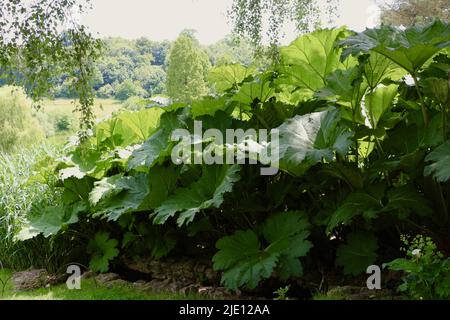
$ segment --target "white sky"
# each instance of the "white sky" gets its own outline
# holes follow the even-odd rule
[[[230,7],[233,0],[92,0],[93,9],[82,18],[82,22],[101,37],[110,36],[118,36],[132,39],[144,36],[154,40],[174,40],[183,29],[197,29],[197,37],[202,44],[212,44],[231,32],[231,28],[226,17],[226,12]],[[377,6],[374,4],[374,0],[340,0],[340,17],[336,25],[345,25],[356,31],[361,31],[368,27],[373,26],[376,22],[378,14]],[[294,39],[294,35],[288,32],[284,43]]]

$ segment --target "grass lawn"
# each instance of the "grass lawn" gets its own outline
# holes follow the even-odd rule
[[[45,100],[42,104],[42,108],[43,112],[50,114],[61,114],[72,115],[75,108],[76,101],[69,99],[57,99],[55,100]],[[97,119],[101,119],[112,114],[113,112],[118,110],[121,108],[122,102],[117,100],[111,99],[95,99],[94,108],[94,113]],[[79,116],[76,114],[77,118]]]
[[[205,299],[205,297],[190,295],[185,295],[166,293],[153,294],[141,292],[131,287],[124,287],[108,288],[97,283],[92,279],[82,280],[80,290],[70,290],[63,284],[47,288],[42,288],[34,291],[15,293],[12,290],[12,281],[7,279],[11,278],[12,272],[8,270],[0,270],[0,300],[87,300],[194,300]],[[4,283],[5,285],[3,295],[2,293]]]
[[[79,124],[78,120],[80,114],[74,111],[77,101],[69,99],[57,99],[55,100],[44,100],[42,103],[40,112],[46,113],[49,117],[67,116],[73,119],[73,129],[69,131],[65,131],[55,132],[55,134],[47,138],[48,142],[53,145],[62,145],[66,142],[68,137],[74,134],[78,128]],[[105,118],[117,111],[122,107],[122,102],[114,99],[96,99],[94,105],[93,111],[97,121]]]

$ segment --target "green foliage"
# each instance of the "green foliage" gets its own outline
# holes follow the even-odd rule
[[[240,64],[230,64],[219,66],[214,68],[209,72],[208,79],[214,86],[215,90],[220,93],[230,89],[237,89],[242,81],[253,73],[254,71],[253,69],[244,67]]]
[[[212,166],[204,167],[201,178],[186,188],[181,188],[176,191],[174,195],[165,200],[155,212],[155,223],[162,224],[166,222],[168,218],[179,212],[179,216],[177,222],[179,226],[192,222],[196,214],[203,209],[212,208],[210,207],[220,208],[225,194],[232,191],[233,184],[240,179],[239,174],[239,166],[234,165],[230,166],[222,165],[224,166]]]
[[[33,4],[12,0],[1,0],[0,5],[2,9],[0,17],[0,67],[2,71],[2,78],[10,84],[18,84],[26,88],[28,94],[36,101],[49,94],[53,85],[52,78],[64,76],[64,82],[70,86],[69,92],[76,92],[79,102],[77,109],[80,113],[80,123],[81,127],[80,138],[84,139],[88,131],[95,124],[92,110],[94,95],[93,83],[96,77],[95,62],[99,57],[102,45],[101,41],[94,38],[88,30],[83,26],[74,22],[74,6],[81,15],[89,6],[89,1],[66,0],[62,1],[43,0]]]
[[[280,168],[292,174],[299,175],[303,174],[311,167],[322,160],[331,161],[335,158],[335,153],[342,155],[346,153],[351,143],[351,132],[343,128],[338,127],[339,115],[337,111],[327,111],[317,112],[302,116],[297,116],[288,120],[278,128],[280,138],[279,143],[280,145],[279,150]]]
[[[89,266],[92,271],[97,272],[104,272],[108,271],[110,261],[115,258],[119,254],[119,250],[117,249],[118,241],[114,239],[110,239],[109,234],[105,232],[100,232],[95,235],[95,238],[90,241],[87,248],[89,254],[93,255],[92,256]]]
[[[258,236],[253,230],[241,231],[237,231],[234,235],[223,238],[218,241],[216,245],[219,251],[213,258],[215,270],[224,270],[222,281],[227,287],[234,289],[246,285],[250,288],[255,288],[261,280],[269,278],[273,272],[277,272],[278,276],[284,280],[292,276],[300,276],[304,273],[299,258],[306,255],[312,245],[306,238],[310,235],[308,229],[309,225],[304,216],[299,212],[287,212],[278,214],[269,218],[262,227],[262,236],[268,245],[264,246],[260,241]]]
[[[225,65],[230,64],[240,64],[245,66],[249,66],[255,64],[254,57],[254,51],[249,41],[242,40],[232,36],[228,36],[214,44],[208,46],[206,49],[212,65],[217,66]]]
[[[400,271],[404,272],[403,283],[398,287],[398,291],[407,293],[412,299],[448,299],[450,296],[450,258],[445,259],[442,253],[438,251],[436,245],[430,237],[426,237],[418,235],[412,239],[405,236],[401,237],[404,247],[401,249],[406,252],[406,258],[400,258],[385,264],[383,266],[395,271]]]
[[[216,87],[215,96],[190,98],[185,102],[121,112],[98,124],[87,142],[68,145],[62,158],[55,165],[58,172],[60,199],[43,207],[64,207],[64,214],[56,209],[39,211],[47,214],[48,226],[32,215],[23,220],[37,224],[35,231],[48,235],[58,231],[62,235],[81,229],[84,237],[95,242],[95,234],[107,232],[122,241],[118,244],[103,237],[111,257],[119,253],[131,257],[149,255],[158,259],[175,253],[202,258],[213,257],[214,269],[222,271],[222,283],[233,289],[244,287],[255,289],[273,277],[285,283],[317,268],[318,258],[325,273],[332,272],[337,264],[346,275],[358,275],[377,260],[385,259],[399,245],[394,241],[400,233],[433,232],[445,246],[449,242],[445,236],[450,226],[447,177],[445,165],[449,136],[446,91],[441,80],[448,81],[449,59],[447,51],[438,49],[448,40],[448,24],[436,23],[431,26],[400,31],[384,27],[356,35],[344,29],[322,30],[301,37],[281,50],[281,61],[259,71],[235,65],[225,65],[214,69],[209,77]],[[215,129],[224,134],[230,129],[240,130],[248,138],[226,143],[218,138],[196,136],[194,121],[202,121],[203,130]],[[237,164],[199,163],[195,160],[209,151],[222,160],[226,150],[236,151]],[[260,169],[269,163],[259,157],[267,150],[281,161],[269,164],[279,171],[272,176],[262,176]],[[179,45],[194,51],[198,49],[191,32],[180,35]],[[172,133],[179,128],[192,140],[172,141]],[[110,262],[100,253],[93,261],[105,270]],[[271,132],[265,140],[261,132],[251,133],[250,129],[267,129]],[[172,153],[179,155],[179,151],[187,152],[182,159],[172,159]],[[197,70],[203,82],[206,77],[198,62]],[[142,55],[150,50],[142,43]],[[414,86],[409,83],[408,71],[413,78]],[[277,145],[277,130],[279,134],[279,148],[271,149]],[[195,149],[201,145],[204,154]],[[174,57],[182,57],[180,50]]]
[[[57,131],[70,131],[72,126],[72,119],[70,116],[66,115],[59,115],[56,119],[56,124],[55,124]]]
[[[296,26],[297,32],[302,33],[310,32],[319,27],[321,23],[319,18],[322,14],[328,17],[331,22],[335,17],[337,1],[328,1],[324,3],[312,0],[284,0],[280,1],[258,0],[249,2],[244,0],[234,0],[229,15],[233,24],[235,33],[247,39],[255,45],[261,45],[262,40],[267,36],[271,45],[277,45],[280,37],[280,31],[286,23],[292,23]],[[263,20],[269,16],[268,23]]]
[[[140,84],[132,82],[132,81],[128,79],[118,85],[115,91],[115,97],[116,99],[124,101],[133,96],[144,96],[146,93],[144,89],[140,86]]]
[[[348,235],[347,244],[340,246],[337,250],[337,254],[336,265],[344,267],[344,273],[346,274],[357,275],[363,272],[371,265],[375,262],[377,256],[376,251],[378,247],[376,238],[372,235],[367,233],[352,233]]]
[[[136,111],[140,110],[144,108],[149,104],[149,100],[141,97],[136,96],[132,96],[125,100],[122,105],[124,109],[131,111]]]
[[[277,296],[273,299],[276,300],[287,300],[287,296],[286,296],[290,289],[290,287],[289,285],[283,288],[280,288],[273,293]]]
[[[19,232],[16,238],[23,241],[30,239],[41,233],[45,237],[55,235],[70,224],[78,222],[77,214],[86,208],[80,207],[75,208],[71,207],[56,206],[47,208],[42,212],[31,212],[28,216],[28,225],[22,228],[21,232]]]
[[[68,256],[75,247],[63,233],[53,238],[36,237],[23,243],[16,240],[20,231],[34,207],[45,206],[56,201],[59,196],[55,185],[57,178],[54,172],[54,159],[60,155],[60,151],[48,146],[43,145],[31,149],[23,149],[12,154],[0,153],[0,261],[3,267],[18,270],[24,270],[31,267],[38,268],[46,268],[52,272],[56,272],[63,264],[68,262]]]
[[[200,100],[192,102],[192,111],[191,111],[194,118],[205,115],[209,115],[214,116],[216,112],[220,110],[224,111],[229,107],[226,103],[225,99],[216,99],[212,97],[206,97]]]
[[[396,28],[385,26],[375,29],[369,29],[354,36],[348,38],[341,43],[348,47],[344,52],[343,57],[347,57],[350,54],[372,51],[382,54],[412,74],[414,74],[431,58],[442,49],[448,46],[450,37],[450,30],[447,23],[436,21],[423,27],[413,27],[402,31]]]
[[[307,98],[311,98],[315,91],[325,86],[325,78],[338,69],[345,69],[355,64],[354,59],[347,59],[343,62],[340,61],[340,54],[343,50],[336,45],[338,41],[346,38],[350,33],[346,30],[344,28],[331,30],[319,30],[299,38],[286,47],[280,49],[281,62],[281,74],[279,82],[280,84],[288,87],[293,85],[293,90],[298,90],[301,96]]]
[[[169,57],[169,64],[167,74],[167,93],[173,100],[183,102],[190,102],[200,98],[209,92],[206,82],[206,77],[210,67],[210,63],[206,54],[203,50],[199,48],[195,41],[192,37],[181,34],[172,46]]]
[[[142,85],[142,89],[146,90],[147,94],[151,96],[156,94],[160,94],[165,91],[166,73],[161,66],[145,65],[138,68],[134,71],[134,75],[137,81],[139,81]]]
[[[0,89],[0,151],[7,152],[19,147],[24,147],[34,143],[38,142],[44,138],[44,133],[38,122],[33,116],[31,102],[27,99],[23,90],[16,87],[6,86]]]
[[[450,141],[446,141],[446,142],[438,147],[426,157],[426,161],[431,163],[425,167],[424,174],[427,175],[432,175],[437,181],[442,182],[447,182],[450,178]]]

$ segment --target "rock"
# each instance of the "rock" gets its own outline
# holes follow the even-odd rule
[[[155,293],[168,292],[169,290],[169,285],[171,284],[171,280],[169,279],[162,280],[156,279],[153,280],[148,283],[148,284],[151,289],[151,291]]]
[[[87,271],[83,273],[81,277],[82,280],[89,279],[93,278],[95,275],[92,271]]]
[[[218,284],[219,274],[212,269],[210,261],[198,261],[191,259],[180,259],[182,260],[169,259],[162,261],[153,260],[149,258],[143,258],[136,261],[126,260],[124,262],[127,267],[132,270],[141,272],[149,275],[151,278],[160,280],[171,279],[180,284],[181,287],[185,287],[191,284],[200,283],[207,285],[213,285]]]
[[[218,273],[211,268],[207,268],[204,273],[205,277],[207,280],[209,284],[218,284],[220,279],[220,277]]]
[[[14,273],[12,279],[13,284],[15,292],[24,291],[29,291],[44,287],[50,283],[51,277],[45,269],[35,269],[37,270],[32,270]]]
[[[95,277],[95,280],[101,284],[106,284],[104,283],[110,282],[114,280],[116,280],[120,278],[118,274],[112,273],[103,273],[105,274],[100,274]]]
[[[238,290],[234,293],[233,293],[226,288],[224,287],[202,287],[198,289],[198,294],[214,299],[237,299],[241,296],[241,292]]]
[[[197,284],[192,284],[190,285],[189,285],[180,289],[179,292],[180,294],[184,295],[197,294],[199,291],[201,287],[201,285]]]
[[[151,292],[154,290],[149,282],[142,281],[144,280],[140,280],[138,281],[133,283],[133,287],[137,290],[144,292]]]

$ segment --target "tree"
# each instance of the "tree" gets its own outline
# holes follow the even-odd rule
[[[161,66],[145,65],[135,69],[134,74],[135,79],[141,83],[143,88],[147,91],[150,96],[162,93],[165,89],[166,73]]]
[[[260,46],[265,36],[270,44],[276,45],[281,35],[280,32],[286,23],[291,22],[295,24],[298,32],[303,33],[312,31],[321,25],[321,15],[326,14],[331,23],[336,16],[336,7],[339,0],[326,0],[324,6],[324,1],[320,0],[233,0],[233,4],[231,10],[227,13],[231,19],[236,34],[249,40],[256,46]],[[265,20],[268,16],[268,24],[266,25]]]
[[[119,100],[125,100],[133,96],[145,96],[146,92],[138,82],[134,82],[129,79],[127,79],[117,87],[115,97]]]
[[[225,64],[229,64],[238,63],[248,66],[252,64],[254,59],[253,47],[251,45],[248,41],[237,39],[231,36],[228,36],[223,39],[207,47],[207,51],[211,61],[212,65],[217,66]]]
[[[44,138],[44,133],[38,122],[32,115],[31,101],[27,98],[22,88],[7,86],[0,88],[0,152],[7,152],[19,147],[34,143]]]
[[[150,40],[142,37],[136,40],[135,44],[138,50],[142,55],[147,54],[151,54],[153,57],[152,65],[156,65],[161,66],[165,65],[166,59],[167,54],[170,48],[170,41],[163,41],[159,42]]]
[[[74,22],[72,15],[73,11],[83,12],[87,7],[88,1],[80,0],[64,0],[60,1],[48,0],[32,1],[0,0],[0,66],[7,83],[20,85],[26,88],[33,100],[38,101],[49,92],[53,84],[51,80],[58,75],[65,74],[69,77],[79,99],[77,109],[81,114],[81,128],[88,129],[94,125],[94,116],[92,109],[95,93],[92,87],[91,79],[94,75],[95,62],[99,57],[102,43],[88,32],[84,26]],[[86,129],[80,132],[87,133]]]
[[[114,89],[112,85],[110,84],[106,84],[97,90],[97,97],[102,98],[112,98],[114,95]]]
[[[203,50],[199,48],[193,36],[183,32],[173,44],[169,55],[168,64],[167,81],[166,85],[168,95],[175,101],[189,102],[207,94],[208,90],[206,78],[210,67],[210,63],[207,55]]]
[[[382,23],[391,25],[408,27],[409,26],[426,24],[436,19],[440,19],[444,21],[449,21],[450,17],[450,0],[400,0],[388,1],[384,0],[379,2],[381,9],[380,19]]]

